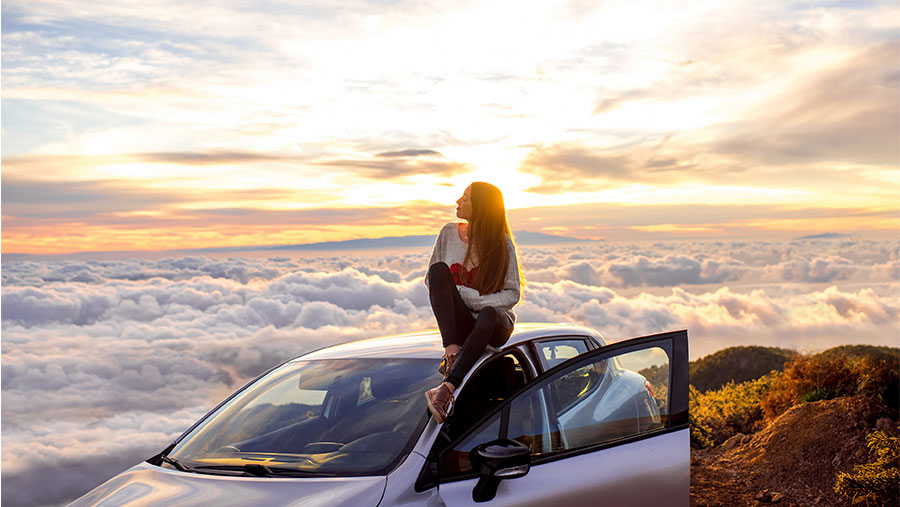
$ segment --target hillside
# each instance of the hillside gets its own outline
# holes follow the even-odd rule
[[[691,362],[689,369],[690,384],[702,392],[720,388],[731,381],[738,383],[759,378],[773,370],[782,371],[785,363],[797,355],[796,351],[773,347],[751,346],[738,346],[724,349]]]
[[[752,435],[737,435],[720,447],[692,451],[691,482],[691,505],[759,505],[763,504],[841,506],[850,504],[834,492],[837,473],[851,473],[856,466],[869,462],[872,458],[866,446],[866,435],[877,429],[897,436],[896,412],[892,412],[879,399],[869,396],[858,396],[797,405],[780,416],[764,429]]]
[[[888,347],[841,346],[813,355],[796,355],[778,371],[739,383],[730,382],[719,388],[703,392],[692,387],[690,405],[692,450],[691,481],[691,505],[762,505],[772,503],[787,505],[850,505],[853,494],[865,505],[900,505],[900,420],[900,349]],[[741,355],[745,353],[748,366],[767,352],[730,349],[716,360],[724,364],[741,364]],[[837,478],[842,476],[840,492],[836,491]]]
[[[900,349],[892,347],[867,345],[844,345],[832,348],[815,355],[817,357],[828,359],[838,357],[842,357],[846,359],[860,359],[866,357],[883,360],[897,359],[900,354]]]

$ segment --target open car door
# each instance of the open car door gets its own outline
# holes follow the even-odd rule
[[[559,364],[533,380],[430,458],[436,466],[425,467],[433,473],[423,473],[416,489],[438,486],[438,494],[447,506],[489,502],[493,505],[689,505],[688,348],[687,331],[677,331],[627,340],[592,350]]]

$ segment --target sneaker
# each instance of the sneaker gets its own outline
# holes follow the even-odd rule
[[[442,358],[438,371],[443,375],[443,380],[446,381],[453,366],[457,360],[458,354],[444,354]]]
[[[448,383],[442,383],[437,387],[425,392],[428,408],[438,424],[443,423],[452,412],[452,407],[453,395]]]

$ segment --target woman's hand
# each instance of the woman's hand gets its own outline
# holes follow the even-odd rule
[[[478,290],[473,288],[461,285],[457,285],[457,288],[462,299],[468,308],[472,308],[474,303],[477,302],[478,298],[481,296]]]
[[[517,288],[505,289],[492,294],[482,295],[478,290],[464,286],[456,286],[463,301],[470,310],[477,312],[488,306],[493,306],[499,309],[505,310],[513,307],[519,300],[520,296],[520,292]]]

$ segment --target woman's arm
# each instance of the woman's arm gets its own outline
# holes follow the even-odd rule
[[[443,258],[445,235],[445,231],[447,228],[446,224],[439,232],[434,244],[432,253],[426,269],[424,280],[427,289],[429,287],[428,282],[428,272],[430,267],[437,262],[444,260]]]
[[[508,310],[518,303],[520,296],[520,283],[516,252],[511,242],[508,242],[508,248],[509,262],[503,288],[499,291],[491,294],[482,295],[475,289],[462,286],[458,286],[462,299],[471,310],[475,311],[479,311],[485,307],[492,306],[499,309]]]
[[[457,286],[459,290],[460,295],[467,307],[474,311],[479,311],[488,306],[492,306],[499,309],[508,310],[518,303],[520,296],[520,290],[517,288],[504,289],[492,294],[482,295],[475,289],[464,286]]]

